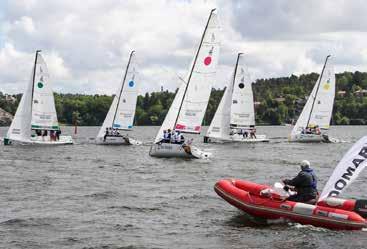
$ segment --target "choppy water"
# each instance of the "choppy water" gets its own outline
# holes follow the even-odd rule
[[[320,179],[320,190],[340,158],[356,140],[367,133],[367,126],[332,127],[331,134],[348,141],[340,144],[301,144],[285,142],[291,127],[258,127],[258,134],[266,133],[269,137],[275,138],[271,143],[225,145],[202,144],[201,139],[197,141],[197,145],[214,153],[215,157],[210,160],[195,160],[161,159],[148,157],[149,143],[142,146],[95,146],[92,139],[98,131],[98,127],[81,127],[75,139],[76,144],[72,146],[41,147],[33,146],[0,146],[0,248],[7,248],[210,248],[366,248],[366,231],[347,232],[333,231],[313,227],[294,224],[279,224],[264,226],[255,225],[248,221],[242,213],[217,196],[213,189],[215,182],[222,178],[234,177],[246,179],[261,183],[270,184],[284,177],[291,177],[297,174],[299,168],[297,164],[304,159],[310,160]],[[363,172],[356,182],[345,192],[345,197],[367,198],[367,173]],[[137,127],[131,136],[146,142],[152,141],[158,127]],[[0,128],[0,136],[4,136],[7,128]],[[66,133],[71,134],[72,128],[66,128]]]

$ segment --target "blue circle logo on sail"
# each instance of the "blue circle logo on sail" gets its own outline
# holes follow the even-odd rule
[[[131,82],[130,80],[128,84],[129,86],[130,87],[134,87],[134,83],[135,84],[133,80],[131,80]]]
[[[44,86],[42,82],[38,82],[37,85],[37,87],[41,89],[42,87],[43,89],[43,85]]]

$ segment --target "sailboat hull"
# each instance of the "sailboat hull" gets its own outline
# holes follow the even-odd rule
[[[209,158],[211,155],[211,153],[205,152],[193,146],[179,144],[161,143],[157,143],[152,145],[150,150],[149,155],[153,157],[172,158],[189,158],[194,159]]]
[[[312,143],[317,143],[326,142],[330,142],[327,136],[326,135],[306,134],[297,134],[295,135],[290,137],[289,141],[291,142],[295,142]]]
[[[230,136],[227,138],[215,138],[207,137],[204,142],[209,143],[217,143],[215,142],[224,143],[234,143],[232,142],[239,143],[254,143],[265,142],[269,142],[269,139],[265,136],[267,135],[256,135],[256,138],[252,138],[248,137],[246,138],[241,135],[232,135],[234,136]]]
[[[6,145],[17,144],[27,144],[46,145],[69,145],[73,144],[73,140],[71,136],[60,136],[59,140],[55,141],[51,141],[49,136],[41,137],[43,136],[34,136],[36,137],[31,137],[30,140],[20,140],[6,139],[8,140]]]
[[[142,143],[141,141],[135,140],[131,138],[124,136],[107,136],[105,140],[102,136],[96,139],[96,144],[105,145],[141,145]]]

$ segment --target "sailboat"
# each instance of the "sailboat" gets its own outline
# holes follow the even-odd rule
[[[5,138],[4,139],[4,144],[7,145],[14,143],[27,144],[45,144],[49,145],[66,144],[73,144],[72,136],[60,136],[60,128],[57,117],[53,93],[51,85],[49,81],[49,75],[46,63],[40,53],[42,51],[38,50],[36,52],[35,59],[30,81],[27,88],[22,97],[13,120]]]
[[[252,86],[249,76],[245,66],[243,53],[239,53],[236,62],[232,79],[227,86],[223,96],[213,119],[205,137],[204,138],[204,142],[212,142],[216,141],[229,142],[245,142],[249,143],[258,142],[269,142],[265,135],[255,135],[255,116],[253,95]]]
[[[96,144],[115,145],[138,145],[142,142],[133,139],[126,135],[120,134],[124,131],[130,131],[133,127],[137,98],[138,93],[136,81],[135,79],[137,74],[135,55],[135,51],[131,51],[121,85],[117,93],[114,98],[103,124],[96,138]]]
[[[322,71],[313,89],[311,94],[306,103],[290,135],[289,140],[293,142],[331,142],[331,139],[328,137],[327,132],[330,126],[330,122],[332,114],[333,104],[335,96],[335,75],[333,66],[329,59],[331,55],[327,55]]]
[[[208,158],[212,153],[205,152],[191,145],[190,141],[186,140],[185,144],[166,143],[162,143],[163,131],[172,130],[178,131],[183,133],[200,134],[202,127],[202,123],[209,99],[213,82],[215,77],[220,47],[219,26],[217,14],[214,8],[210,13],[205,29],[202,35],[200,43],[191,66],[190,71],[185,81],[182,82],[170,108],[150,150],[150,155],[154,157],[172,157],[195,158]]]

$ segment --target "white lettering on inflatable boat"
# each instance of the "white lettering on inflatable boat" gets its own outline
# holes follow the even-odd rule
[[[359,165],[367,159],[367,146],[364,146],[360,151],[358,154],[358,155],[363,157],[365,159],[355,158],[352,161],[353,166],[351,166],[346,169],[346,173],[343,174],[340,179],[338,179],[335,183],[334,188],[335,190],[330,191],[329,195],[327,196],[338,196],[340,192],[341,191],[345,188],[350,180],[353,176],[354,172],[355,172]]]
[[[344,214],[335,213],[331,212],[329,212],[329,217],[332,218],[346,220],[348,219],[348,215]]]

